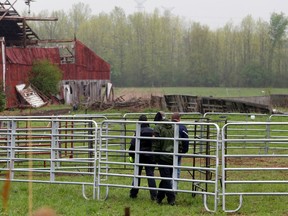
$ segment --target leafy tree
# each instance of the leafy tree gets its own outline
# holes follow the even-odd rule
[[[270,49],[270,53],[268,61],[268,68],[273,74],[273,61],[275,61],[274,57],[275,53],[277,50],[277,45],[278,47],[278,51],[280,51],[286,35],[286,31],[288,24],[288,19],[283,13],[277,14],[278,13],[273,13],[270,18],[270,29],[269,33],[271,45]]]
[[[267,78],[265,75],[265,69],[260,65],[255,64],[251,63],[251,64],[244,66],[241,72],[241,77],[243,82],[242,86],[245,87],[251,87],[249,86],[258,87],[262,87],[263,85],[263,84]]]
[[[85,4],[81,2],[80,3],[74,4],[73,3],[72,7],[69,12],[70,22],[70,26],[73,26],[73,33],[76,35],[78,35],[79,31],[79,27],[90,19],[92,10],[91,9],[88,4]]]
[[[46,95],[53,95],[58,93],[59,91],[59,82],[61,81],[62,77],[62,73],[60,69],[49,61],[47,60],[38,60],[33,63],[32,70],[30,71],[29,82],[33,85],[39,90]]]
[[[218,29],[212,30],[207,26],[175,16],[168,9],[162,13],[156,8],[153,13],[139,12],[127,16],[121,8],[117,7],[109,13],[93,14],[87,5],[81,3],[72,6],[68,12],[62,11],[55,11],[49,14],[45,10],[36,16],[55,16],[59,18],[57,22],[43,22],[31,23],[33,29],[42,39],[72,39],[75,33],[80,40],[111,65],[111,80],[117,86],[156,86],[188,86],[257,87],[287,87],[286,81],[288,77],[288,44],[287,37],[288,18],[282,13],[272,13],[269,23],[261,19],[253,20],[252,16],[247,16],[238,25],[230,22]]]

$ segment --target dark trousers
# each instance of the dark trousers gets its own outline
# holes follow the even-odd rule
[[[170,202],[174,202],[175,200],[175,193],[171,191],[165,191],[159,190],[157,195],[157,199],[160,201],[161,201],[165,198],[165,194],[167,197],[167,201]],[[172,178],[173,169],[169,167],[158,167],[160,174],[161,177],[165,177]],[[164,179],[160,181],[159,188],[164,189],[172,189],[172,181],[170,180],[164,180]],[[161,165],[168,165],[168,164],[162,161],[157,164]]]
[[[140,163],[151,164],[153,164],[153,158],[150,156],[140,155]],[[154,172],[155,168],[156,167],[146,166],[145,167],[146,176],[154,176]],[[147,179],[148,183],[148,186],[151,188],[156,188],[156,183],[154,178],[149,178]],[[135,197],[136,197],[139,191],[139,189],[137,188],[132,188],[130,191],[130,196]],[[157,190],[150,190],[150,193],[151,197],[156,197],[157,195]],[[140,176],[142,172],[143,168],[143,166],[139,166],[139,168],[138,175]],[[141,178],[138,178],[138,186],[140,186]],[[132,182],[133,187],[134,186],[134,182]]]

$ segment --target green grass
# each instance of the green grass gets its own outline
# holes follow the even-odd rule
[[[148,191],[140,191],[138,198],[133,200],[129,198],[129,193],[128,189],[110,189],[109,197],[106,201],[86,200],[81,196],[81,187],[68,185],[55,185],[33,184],[33,209],[36,209],[47,206],[55,209],[58,215],[73,216],[85,215],[89,216],[96,215],[107,215],[111,216],[120,215],[118,216],[124,215],[124,210],[126,207],[130,208],[131,215],[198,215],[204,213],[208,215],[203,209],[200,196],[193,198],[187,194],[178,195],[177,199],[180,204],[172,207],[166,204],[160,206],[156,203],[149,200]],[[28,188],[26,183],[12,183],[9,206],[9,216],[15,215],[20,216],[26,216],[28,212]]]
[[[91,200],[85,200],[82,196],[81,186],[48,184],[33,183],[33,210],[45,207],[53,208],[57,213],[57,215],[70,216],[74,216],[85,215],[89,216],[96,215],[119,216],[124,215],[124,209],[128,207],[132,215],[144,216],[145,215],[163,215],[167,216],[182,215],[254,215],[286,215],[288,201],[286,196],[279,197],[265,196],[253,197],[245,196],[242,208],[238,213],[230,214],[222,212],[220,205],[218,211],[214,214],[207,212],[204,208],[201,196],[197,195],[193,198],[190,194],[178,193],[176,199],[176,206],[169,206],[164,200],[161,206],[149,199],[149,192],[146,190],[140,190],[137,199],[129,199],[129,188],[110,188],[109,193],[109,198],[105,201]],[[13,182],[11,185],[8,214],[10,216],[24,216],[28,215],[28,205],[29,191],[27,183],[19,183]],[[237,196],[232,196],[228,198],[227,209],[232,209],[236,208],[239,201]],[[0,182],[1,189],[4,182]],[[87,191],[92,197],[92,192]],[[1,216],[5,215],[2,210]],[[146,184],[145,180],[142,184]]]
[[[230,214],[222,212],[221,207],[222,200],[220,196],[218,211],[214,214],[207,212],[204,207],[202,202],[202,198],[199,194],[194,198],[189,193],[178,193],[176,200],[176,205],[172,207],[165,203],[160,206],[154,202],[150,201],[148,190],[141,190],[137,199],[129,199],[129,188],[110,188],[109,192],[109,196],[106,201],[100,200],[85,200],[82,196],[82,187],[78,185],[51,184],[33,183],[33,210],[48,206],[56,210],[57,214],[61,216],[96,215],[112,216],[123,215],[126,207],[130,208],[131,215],[143,216],[150,215],[180,216],[193,215],[258,215],[287,215],[287,209],[288,201],[287,196],[244,196],[243,205],[239,212]],[[164,88],[162,89],[153,89],[148,91],[159,91],[166,94],[183,94],[220,97],[227,96],[255,96],[263,94],[288,94],[288,89],[272,89],[268,91],[267,89],[237,89],[215,88]],[[28,183],[22,183],[12,182],[10,190],[8,215],[3,212],[2,197],[0,203],[0,216],[24,216],[28,215],[28,203],[29,195]],[[257,189],[263,187],[258,185],[237,185],[232,190],[247,191]],[[227,209],[235,209],[239,203],[239,198],[235,196],[230,196],[227,202]],[[287,180],[287,171],[273,173],[270,177],[275,179],[276,175],[280,179]],[[244,172],[240,173],[235,172],[231,174],[231,178],[236,179],[239,177],[256,178],[253,175],[249,176]],[[275,188],[281,191],[287,191],[287,185],[280,185]],[[236,118],[229,116],[228,121],[240,121],[244,119],[236,116]],[[86,193],[92,198],[92,190],[89,186]],[[0,193],[2,193],[4,182],[0,182]],[[130,183],[132,179],[118,180],[123,181]],[[258,173],[258,175],[264,178],[266,174]],[[143,179],[142,184],[147,185],[147,181]],[[266,117],[256,117],[257,121]],[[215,116],[215,120],[219,120],[219,116]],[[282,135],[277,132],[273,135]],[[101,191],[106,190],[102,187]]]
[[[130,92],[141,94],[147,93],[148,94],[178,94],[198,96],[203,96],[224,97],[238,97],[259,96],[263,96],[273,94],[288,94],[288,88],[232,88],[224,88],[218,87],[220,88],[204,87],[166,87],[160,88],[115,88],[115,91],[116,95],[121,95],[121,93],[132,93]]]

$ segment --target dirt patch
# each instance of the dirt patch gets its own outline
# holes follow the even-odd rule
[[[288,166],[288,160],[276,158],[262,157],[264,158],[228,158],[227,160],[227,164],[228,166],[245,167],[261,167],[265,168],[274,167],[279,167],[279,168]]]
[[[163,97],[164,93],[158,89],[152,88],[142,88],[144,89],[138,88],[124,88],[118,91],[116,89],[115,93],[115,97],[114,98],[122,97],[125,100],[130,100],[131,98],[135,98],[150,99],[152,95],[153,96],[159,96]]]
[[[63,109],[54,109],[48,110],[50,109],[45,110],[31,109],[24,109],[12,111],[9,111],[7,110],[1,113],[2,116],[51,116],[56,115],[54,116],[61,115],[65,115],[70,113],[71,111],[71,109],[67,108]]]
[[[147,108],[150,107],[150,99],[142,98],[131,98],[127,100],[126,100],[122,97],[120,97],[115,100],[111,102],[99,101],[92,104],[91,109],[99,111],[106,111],[111,109],[120,110],[124,110],[132,112],[138,112]]]
[[[101,111],[106,111],[111,109],[127,111],[132,112],[141,112],[145,110],[146,109],[165,109],[166,106],[164,102],[164,98],[162,93],[157,89],[158,90],[154,90],[151,88],[144,89],[134,88],[124,88],[126,89],[121,89],[121,91],[115,91],[113,101],[98,101],[92,104],[91,108],[94,110]]]

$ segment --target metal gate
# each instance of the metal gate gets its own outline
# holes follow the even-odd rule
[[[172,191],[194,194],[201,194],[204,198],[203,203],[207,211],[216,211],[218,198],[219,166],[219,147],[221,147],[219,138],[220,136],[220,130],[217,124],[212,123],[190,122],[180,122],[188,128],[198,126],[200,127],[213,128],[216,135],[212,137],[206,136],[200,137],[201,130],[194,136],[190,135],[189,140],[190,146],[190,151],[185,154],[178,153],[178,146],[180,141],[185,139],[179,137],[179,123],[173,122],[165,122],[165,124],[170,124],[174,125],[174,130],[175,137],[169,138],[149,137],[149,139],[168,139],[174,142],[174,153],[160,152],[148,152],[151,154],[169,154],[173,155],[173,165],[169,166],[173,169],[173,174],[172,178],[164,178],[171,180],[173,185]],[[147,165],[157,167],[162,166],[157,164],[153,165],[149,164],[144,164],[139,162],[140,147],[140,139],[148,139],[147,137],[140,136],[140,126],[141,122],[135,121],[121,121],[105,120],[101,126],[99,153],[98,166],[98,199],[105,199],[108,197],[110,188],[116,187],[119,188],[135,188],[148,190],[152,188],[145,186],[137,186],[138,181],[154,177],[142,175],[138,175],[139,166],[143,166]],[[124,159],[129,153],[128,147],[124,148],[122,140],[136,138],[135,157],[135,163],[129,163],[129,161]],[[123,135],[121,128],[123,124],[131,131],[136,131],[136,136],[133,132]],[[209,145],[210,151],[201,151],[193,152],[192,149],[197,148],[204,148],[203,145]],[[183,157],[185,162],[180,167],[177,163],[179,155]],[[190,173],[196,170],[200,173],[205,173],[208,175],[190,175]],[[155,170],[155,177],[156,182],[162,179]],[[180,178],[177,178],[177,171],[179,168],[183,173]],[[152,127],[161,122],[148,122]],[[195,184],[200,185],[206,185],[206,187],[193,187]],[[200,161],[204,161],[209,160],[211,164],[204,163]],[[211,197],[208,202],[208,197]],[[133,180],[134,185],[131,184]],[[158,188],[156,190],[162,190]]]
[[[1,164],[0,173],[10,172],[10,181],[25,182],[54,183],[61,184],[75,184],[83,186],[83,196],[86,197],[85,192],[85,186],[91,186],[93,189],[93,196],[95,199],[96,182],[97,134],[98,129],[96,121],[86,120],[59,119],[52,116],[52,119],[13,119],[1,118],[0,139],[0,162]],[[0,180],[6,180],[5,176],[1,175]]]
[[[227,123],[222,129],[222,194],[221,192],[223,202],[222,203],[223,211],[228,212],[234,212],[239,210],[243,203],[243,196],[288,196],[287,187],[288,182],[286,178],[283,178],[283,171],[287,177],[288,153],[288,122],[272,122],[268,123],[260,122],[243,122],[241,123]],[[230,202],[232,196],[239,197],[239,203],[236,205]],[[231,209],[228,209],[228,203]]]
[[[138,175],[139,166],[146,165],[139,162],[140,148],[140,139],[148,139],[140,136],[140,121],[117,120],[108,120],[104,115],[84,116],[16,117],[0,117],[0,181],[6,180],[4,173],[9,172],[11,181],[83,185],[83,195],[86,199],[86,186],[92,188],[92,195],[94,199],[107,199],[110,188],[136,188],[150,190],[148,186],[141,185],[137,186],[140,179],[144,181],[151,177],[143,175]],[[218,123],[205,122],[188,120],[182,122],[188,129],[190,147],[188,153],[182,154],[177,151],[179,142],[185,139],[179,137],[179,123],[173,122],[165,122],[174,126],[174,138],[149,138],[153,139],[169,139],[174,141],[174,153],[167,153],[155,152],[151,154],[171,154],[173,158],[173,175],[170,179],[173,184],[172,191],[182,193],[188,193],[192,196],[202,195],[206,211],[217,212],[220,197],[222,200],[222,211],[227,212],[236,212],[242,207],[244,196],[287,196],[287,180],[283,174],[287,174],[288,168],[288,122],[271,122],[278,119],[276,114],[269,118],[270,122],[259,122],[254,119],[242,121],[229,122],[222,126],[221,131]],[[136,138],[135,163],[130,163],[127,159],[129,152],[129,142],[132,138]],[[157,183],[162,179],[156,169],[154,178]],[[180,155],[183,159],[181,167],[177,162]],[[152,128],[160,122],[148,122]],[[177,178],[177,169],[181,169],[181,177]],[[97,126],[96,120],[101,123],[101,127]],[[235,197],[239,199],[239,203],[235,203]],[[156,168],[161,165],[155,164]],[[255,116],[259,118],[263,116]]]

